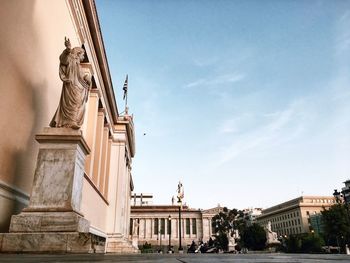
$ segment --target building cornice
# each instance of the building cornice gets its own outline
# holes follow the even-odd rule
[[[259,216],[259,220],[260,219],[284,212],[286,212],[297,208],[306,207],[323,207],[321,206],[328,207],[334,204],[333,203],[311,202],[306,202],[309,200],[321,200],[325,199],[332,200],[335,198],[328,196],[301,196],[299,197],[280,204],[271,207],[263,210],[261,215]]]
[[[118,117],[118,121],[117,124],[119,125],[123,125],[125,126],[127,141],[128,146],[130,150],[130,154],[132,158],[133,157],[135,156],[135,140],[134,125],[132,116],[127,115],[123,115]]]
[[[94,46],[97,59],[100,69],[105,88],[106,98],[108,102],[109,108],[113,122],[117,124],[118,115],[118,111],[110,73],[103,39],[102,35],[96,7],[94,0],[84,0],[82,2],[90,32],[92,40]]]

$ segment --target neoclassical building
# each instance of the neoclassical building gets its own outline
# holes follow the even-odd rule
[[[169,244],[169,237],[171,245],[177,250],[179,246],[179,206],[175,204],[171,205],[153,205],[152,199],[152,195],[148,194],[147,199],[150,204],[143,204],[135,197],[141,197],[141,195],[136,195],[132,196],[132,203],[136,203],[138,205],[132,205],[131,210],[130,227],[129,231],[130,237],[136,234],[138,238],[138,245],[141,246],[146,243],[150,243],[154,247],[162,247],[165,251]],[[186,204],[181,208],[181,245],[186,250],[188,245],[194,240],[197,244],[199,240],[205,242],[216,233],[213,232],[211,220],[213,216],[224,210],[221,206],[206,210],[189,208]],[[136,220],[138,227],[134,230],[135,222]]]
[[[132,160],[135,154],[135,142],[133,118],[129,114],[120,115],[118,109],[94,0],[46,0],[28,1],[14,0],[2,2],[0,10],[1,35],[0,52],[1,69],[0,69],[2,102],[0,108],[0,200],[0,234],[0,247],[0,251],[19,251],[98,252],[131,252],[136,251],[131,245],[129,238],[130,199],[133,183],[131,172]],[[48,247],[41,245],[32,248],[21,239],[37,237],[28,233],[11,221],[11,216],[20,214],[29,205],[39,148],[39,139],[35,140],[35,135],[40,134],[49,124],[59,102],[62,85],[58,72],[59,57],[64,47],[64,38],[69,37],[73,47],[82,47],[86,53],[86,58],[83,62],[84,70],[92,75],[92,88],[88,99],[84,122],[81,131],[82,138],[79,143],[83,144],[88,154],[85,160],[78,214],[89,222],[87,226],[87,236],[91,239],[84,248],[66,248],[60,245]],[[36,224],[36,234],[54,231],[44,227],[43,221]],[[15,235],[22,246],[11,244],[11,238]],[[30,210],[34,218],[36,211]],[[22,233],[22,238],[17,237]]]
[[[271,207],[263,210],[261,215],[257,217],[257,221],[261,226],[266,226],[270,220],[272,231],[276,232],[280,236],[295,234],[306,233],[310,232],[311,228],[311,219],[312,215],[319,214],[323,209],[327,209],[331,206],[335,204],[335,198],[330,196],[300,196],[300,197],[293,199]]]

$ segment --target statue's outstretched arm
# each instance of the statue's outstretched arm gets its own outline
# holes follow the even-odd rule
[[[70,50],[71,48],[71,44],[69,38],[65,37],[65,41],[64,44],[66,48]]]

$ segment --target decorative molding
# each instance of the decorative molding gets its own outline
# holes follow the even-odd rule
[[[103,195],[98,188],[91,179],[86,173],[84,173],[84,177],[89,183],[93,188],[99,195],[106,204],[109,205],[109,203],[105,197]]]
[[[4,197],[4,198],[16,201],[21,203],[25,205],[28,205],[29,203],[29,195],[21,190],[14,186],[12,186],[0,180],[0,197]]]
[[[109,237],[108,236],[105,232],[95,227],[90,225],[89,232],[95,235],[105,238]]]

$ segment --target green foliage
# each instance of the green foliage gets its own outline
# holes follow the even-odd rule
[[[243,231],[241,235],[241,242],[243,246],[249,249],[256,250],[263,250],[266,246],[266,233],[263,227],[258,224],[255,223],[250,226],[246,227]]]
[[[224,207],[222,212],[216,215],[212,218],[212,226],[216,234],[216,238],[215,243],[216,247],[220,248],[224,250],[227,250],[228,246],[228,234],[229,232],[230,234],[233,229],[239,229],[240,232],[241,225],[244,224],[243,219],[243,212],[236,209],[232,209],[230,210],[225,207]]]
[[[153,253],[152,246],[150,243],[145,242],[142,246],[141,248],[139,245],[139,247],[141,251],[141,253]]]
[[[301,251],[301,248],[302,242],[298,235],[290,235],[286,240],[285,238],[286,252],[292,253],[296,253]]]
[[[285,240],[286,252],[293,253],[318,253],[322,251],[322,246],[324,246],[324,242],[323,238],[316,234],[306,233],[308,234],[303,234],[291,235],[286,239]]]
[[[330,209],[322,211],[322,220],[324,227],[324,232],[325,240],[327,241],[327,245],[334,245],[344,247],[346,243],[349,243],[350,239],[350,230],[349,213],[347,205],[341,204],[334,204]]]
[[[301,252],[306,253],[318,253],[322,251],[322,246],[326,245],[325,244],[324,240],[318,235],[312,234],[308,234],[304,236],[303,237],[302,239]]]
[[[215,246],[220,249],[222,249],[226,251],[227,251],[228,247],[228,238],[226,234],[222,232],[218,232],[220,233],[216,236],[215,242]]]

